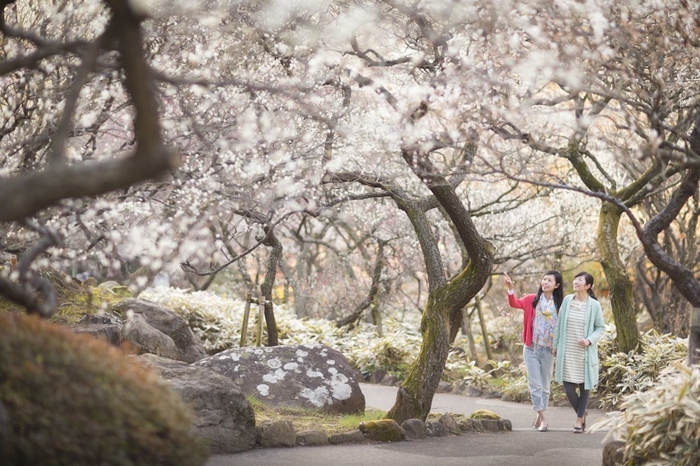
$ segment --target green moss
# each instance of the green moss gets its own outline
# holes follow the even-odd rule
[[[367,409],[364,415],[347,415],[327,413],[313,410],[291,407],[286,407],[266,405],[263,401],[252,395],[245,396],[255,411],[256,424],[260,425],[266,423],[282,420],[290,420],[297,432],[309,430],[322,430],[329,434],[341,433],[356,429],[361,422],[372,420],[381,419],[386,415],[385,411],[374,409]]]
[[[348,415],[340,417],[339,421],[339,425],[349,430],[357,429],[360,423],[370,421],[383,419],[387,413],[381,410],[375,409],[366,409],[364,415]]]
[[[0,312],[7,312],[20,311],[23,309],[14,303],[2,297],[0,297]]]
[[[403,440],[404,436],[397,422],[392,419],[381,419],[362,422],[359,425],[359,429],[368,439],[385,442],[394,442]]]
[[[59,301],[56,314],[49,321],[64,325],[75,325],[87,314],[94,314],[107,309],[124,299],[122,296],[112,293],[108,290],[97,287],[86,286],[82,286],[64,294],[63,298]]]
[[[175,393],[153,373],[108,344],[86,335],[77,335],[64,328],[21,313],[0,313],[0,398],[11,420],[5,457],[0,459],[0,464],[38,464],[47,465],[97,464],[113,466],[160,465],[202,465],[206,459],[204,450],[192,433],[191,413]]]
[[[471,413],[470,418],[473,419],[480,419],[478,420],[487,419],[498,420],[502,418],[499,415],[489,410],[484,409],[480,409]]]

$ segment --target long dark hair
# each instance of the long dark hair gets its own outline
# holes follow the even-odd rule
[[[556,309],[558,311],[563,301],[564,296],[563,289],[563,281],[562,276],[560,272],[555,270],[551,270],[542,275],[543,277],[547,275],[551,275],[555,278],[555,282],[560,285],[554,289],[552,294],[555,304]],[[536,306],[540,299],[543,292],[541,284],[532,305]]]
[[[586,284],[591,285],[591,288],[587,289],[587,292],[590,297],[597,300],[597,298],[592,288],[593,288],[594,280],[593,276],[586,272],[581,272],[574,276],[574,278],[575,278],[583,276],[585,279]]]

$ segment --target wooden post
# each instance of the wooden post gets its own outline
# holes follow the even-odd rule
[[[688,366],[697,365],[700,361],[700,308],[696,307],[692,307],[690,314],[690,324],[688,344]]]
[[[262,332],[264,317],[265,303],[261,296],[260,298],[259,296],[258,301],[259,308],[256,331],[256,346],[262,346]]]
[[[462,309],[463,319],[463,330],[468,339],[470,354],[472,360],[478,363],[477,350],[474,338],[471,327],[471,320],[469,312],[467,306]]]
[[[372,319],[377,329],[377,334],[379,338],[383,338],[383,330],[381,312],[379,306],[379,298],[378,294],[374,296],[373,302],[370,306]]]
[[[240,341],[240,347],[246,346],[247,342],[247,333],[249,316],[252,297],[251,293],[246,293],[246,299],[243,318],[242,321],[242,325]]]
[[[475,298],[475,305],[478,312],[479,319],[485,347],[488,362],[489,361],[493,360],[493,356],[491,348],[489,342],[488,334],[481,304],[481,300],[478,294]]]

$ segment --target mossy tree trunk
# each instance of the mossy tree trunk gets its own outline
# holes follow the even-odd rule
[[[622,262],[618,246],[618,230],[622,211],[611,203],[604,202],[601,207],[599,219],[599,225],[597,237],[597,243],[600,255],[600,262],[603,268],[609,287],[611,304],[615,323],[617,330],[617,342],[619,350],[626,353],[637,349],[640,336],[636,321],[636,309],[634,304],[632,283],[630,279],[625,266]]]
[[[427,154],[404,152],[404,159],[433,194],[421,199],[407,193],[394,182],[365,176],[358,172],[328,173],[324,183],[352,182],[379,189],[393,200],[400,209],[406,213],[419,242],[428,278],[429,296],[422,316],[421,327],[423,338],[418,357],[398,391],[396,401],[386,416],[400,423],[409,418],[419,418],[425,420],[430,411],[434,394],[440,381],[449,350],[453,316],[458,315],[457,326],[461,325],[462,310],[482,288],[490,275],[493,262],[493,247],[481,237],[468,212],[455,190],[461,179],[457,177],[450,182],[441,175],[442,171],[432,166]],[[451,280],[447,279],[440,252],[438,241],[433,232],[433,225],[426,213],[438,207],[451,224],[466,253],[461,271]],[[471,145],[462,154],[466,163],[473,152]],[[467,169],[460,166],[459,173]]]
[[[419,354],[398,391],[396,401],[386,416],[400,423],[411,418],[427,419],[435,392],[440,381],[449,350],[453,316],[461,314],[463,308],[481,289],[489,277],[493,261],[492,247],[481,237],[468,212],[457,195],[453,186],[436,171],[426,156],[419,154],[404,153],[404,158],[432,192],[441,209],[446,213],[468,254],[468,260],[460,273],[450,281],[446,280],[437,242],[425,212],[427,208],[417,209],[415,205],[404,202],[396,202],[409,216],[421,246],[428,276],[430,294],[422,317],[421,328],[423,338]]]
[[[408,216],[420,245],[428,279],[429,295],[422,317],[421,328],[423,338],[419,354],[397,394],[396,402],[386,416],[400,423],[409,418],[427,419],[434,394],[440,381],[448,353],[452,326],[461,326],[461,311],[481,289],[490,276],[494,253],[493,248],[479,233],[455,189],[465,180],[478,148],[478,134],[472,134],[463,144],[446,146],[442,136],[434,140],[423,140],[415,145],[402,148],[401,154],[407,165],[433,195],[420,198],[414,193],[407,193],[395,181],[355,172],[329,172],[323,177],[322,183],[352,182],[383,190],[381,196],[390,196],[397,206]],[[461,271],[451,280],[447,279],[433,225],[426,213],[438,208],[463,247]],[[409,116],[408,125],[428,114],[428,105],[423,101]],[[444,154],[440,153],[436,159],[441,165],[437,167],[431,159],[432,151],[450,151],[454,156],[446,167]],[[395,104],[396,100],[386,89],[381,92],[394,109],[403,113]],[[358,77],[364,85],[368,84],[366,78]]]
[[[425,420],[430,412],[434,394],[440,381],[450,346],[449,335],[450,324],[449,319],[451,307],[447,291],[442,287],[439,291],[431,293],[422,318],[421,327],[423,340],[420,352],[417,359],[413,364],[406,378],[399,388],[395,404],[387,414],[387,418],[393,419],[400,424],[405,420],[415,418]]]
[[[479,265],[472,264],[456,278],[430,293],[421,321],[422,345],[417,359],[412,365],[406,378],[399,388],[394,406],[387,412],[387,417],[395,420],[399,423],[411,418],[426,419],[431,407],[434,395],[441,378],[450,346],[451,317],[457,307],[461,308],[472,299],[478,290],[470,292],[479,281],[485,282],[484,274]]]

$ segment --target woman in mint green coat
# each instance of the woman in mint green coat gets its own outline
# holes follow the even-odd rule
[[[601,305],[597,300],[592,289],[594,278],[584,271],[575,276],[573,283],[574,294],[565,297],[560,308],[553,342],[556,361],[555,378],[557,382],[563,383],[567,397],[577,416],[574,426],[574,433],[581,433],[585,431],[587,410],[590,390],[598,384],[599,376],[599,362],[597,344],[604,332],[604,322]]]

